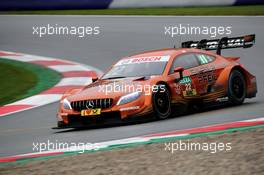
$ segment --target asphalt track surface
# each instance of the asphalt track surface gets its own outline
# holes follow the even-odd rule
[[[124,138],[160,132],[190,128],[241,120],[257,118],[264,116],[264,68],[264,60],[263,56],[264,36],[263,32],[264,24],[264,17],[106,17],[84,16],[0,16],[0,49],[2,50],[26,53],[67,59],[93,66],[104,71],[109,66],[121,57],[146,50],[169,47],[173,47],[174,44],[179,45],[179,41],[201,39],[207,36],[195,35],[189,35],[173,38],[164,35],[164,26],[175,25],[180,23],[201,26],[232,26],[232,36],[255,33],[256,35],[256,45],[252,48],[244,50],[238,49],[223,51],[224,55],[236,55],[241,56],[241,61],[249,71],[257,76],[258,90],[257,98],[247,100],[245,104],[241,106],[216,109],[161,121],[156,121],[131,125],[81,130],[71,130],[61,131],[50,129],[56,125],[56,121],[55,117],[58,105],[58,102],[30,110],[6,116],[0,118],[0,156],[6,156],[32,152],[33,142],[67,142],[85,143],[90,142],[98,142]],[[32,34],[32,27],[35,26],[47,25],[48,24],[57,24],[71,26],[80,26],[97,25],[101,27],[101,35],[94,37],[89,37],[83,38],[63,36],[51,36],[40,38]]]

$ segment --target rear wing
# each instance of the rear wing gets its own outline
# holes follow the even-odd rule
[[[255,42],[255,34],[251,34],[251,35],[242,36],[238,37],[234,37],[228,38],[229,37],[224,37],[220,39],[216,39],[210,40],[204,39],[200,41],[191,41],[183,42],[182,44],[182,48],[194,48],[206,50],[216,50],[217,55],[221,55],[221,51],[222,49],[241,48],[249,48],[253,46]]]

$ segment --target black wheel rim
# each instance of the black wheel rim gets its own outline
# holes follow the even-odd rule
[[[233,78],[232,83],[232,91],[235,97],[240,98],[242,98],[244,95],[244,83],[243,79],[240,78],[242,77],[237,76]]]
[[[160,93],[162,92],[157,92],[155,95],[155,105],[159,113],[164,114],[166,114],[169,110],[170,105],[169,102],[169,97],[167,93],[166,92]]]

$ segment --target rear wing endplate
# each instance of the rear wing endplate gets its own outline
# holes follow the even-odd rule
[[[238,37],[234,37],[228,38],[229,37],[224,37],[220,39],[216,39],[210,40],[204,39],[200,41],[191,41],[183,42],[182,44],[182,48],[194,48],[206,50],[216,50],[217,55],[221,55],[221,50],[223,49],[242,48],[249,48],[253,46],[255,42],[255,34],[251,34],[251,35],[242,36]]]

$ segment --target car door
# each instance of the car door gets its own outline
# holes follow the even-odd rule
[[[183,98],[185,98],[194,97],[198,95],[197,93],[196,86],[196,82],[195,78],[190,71],[192,69],[199,66],[199,63],[197,57],[192,53],[185,53],[176,57],[173,62],[170,69],[168,77],[169,77],[169,84],[172,84],[173,86],[174,92],[178,97],[179,95]],[[174,72],[174,68],[179,67],[180,67],[184,68],[183,74],[183,78],[179,80],[179,74],[180,73]]]

